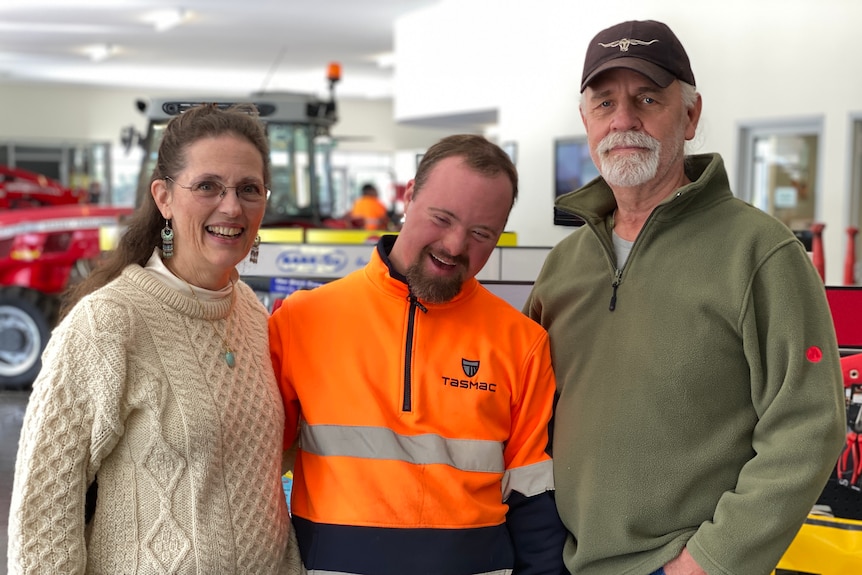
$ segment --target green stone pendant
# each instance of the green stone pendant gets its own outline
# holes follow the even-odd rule
[[[224,357],[226,364],[232,369],[235,365],[235,357],[232,351],[229,351],[225,352]]]

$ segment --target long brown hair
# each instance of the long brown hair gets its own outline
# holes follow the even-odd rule
[[[166,127],[159,148],[157,162],[150,179],[150,184],[157,180],[176,175],[186,167],[186,149],[199,139],[233,134],[246,139],[258,149],[263,160],[265,183],[270,181],[271,171],[269,145],[264,126],[259,119],[256,107],[250,104],[238,104],[224,109],[216,104],[202,104],[191,108],[170,120]],[[60,320],[85,296],[102,287],[117,277],[130,263],[144,266],[152,254],[155,247],[161,244],[160,234],[165,222],[151,194],[147,191],[142,196],[142,202],[131,218],[117,246],[85,279],[69,288],[63,297],[60,313]]]

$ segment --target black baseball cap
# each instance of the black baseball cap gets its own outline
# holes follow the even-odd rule
[[[652,20],[644,21],[629,21],[618,24],[601,31],[592,40],[587,49],[581,85],[581,93],[598,74],[613,68],[626,68],[641,73],[661,87],[667,87],[675,78],[695,86],[695,81],[688,57],[680,41],[666,24]]]

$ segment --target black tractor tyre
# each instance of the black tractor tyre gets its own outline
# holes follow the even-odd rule
[[[57,318],[59,303],[56,297],[23,287],[0,287],[0,389],[28,389],[35,379],[41,367],[41,356]]]

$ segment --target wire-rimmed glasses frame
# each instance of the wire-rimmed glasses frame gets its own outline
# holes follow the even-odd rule
[[[216,180],[203,180],[195,182],[188,186],[182,184],[178,182],[170,176],[164,176],[164,180],[172,182],[180,187],[191,191],[193,195],[203,200],[221,200],[226,194],[229,189],[233,189],[240,201],[250,204],[256,204],[268,201],[272,191],[260,184],[252,182],[240,184],[236,186],[227,186]]]

